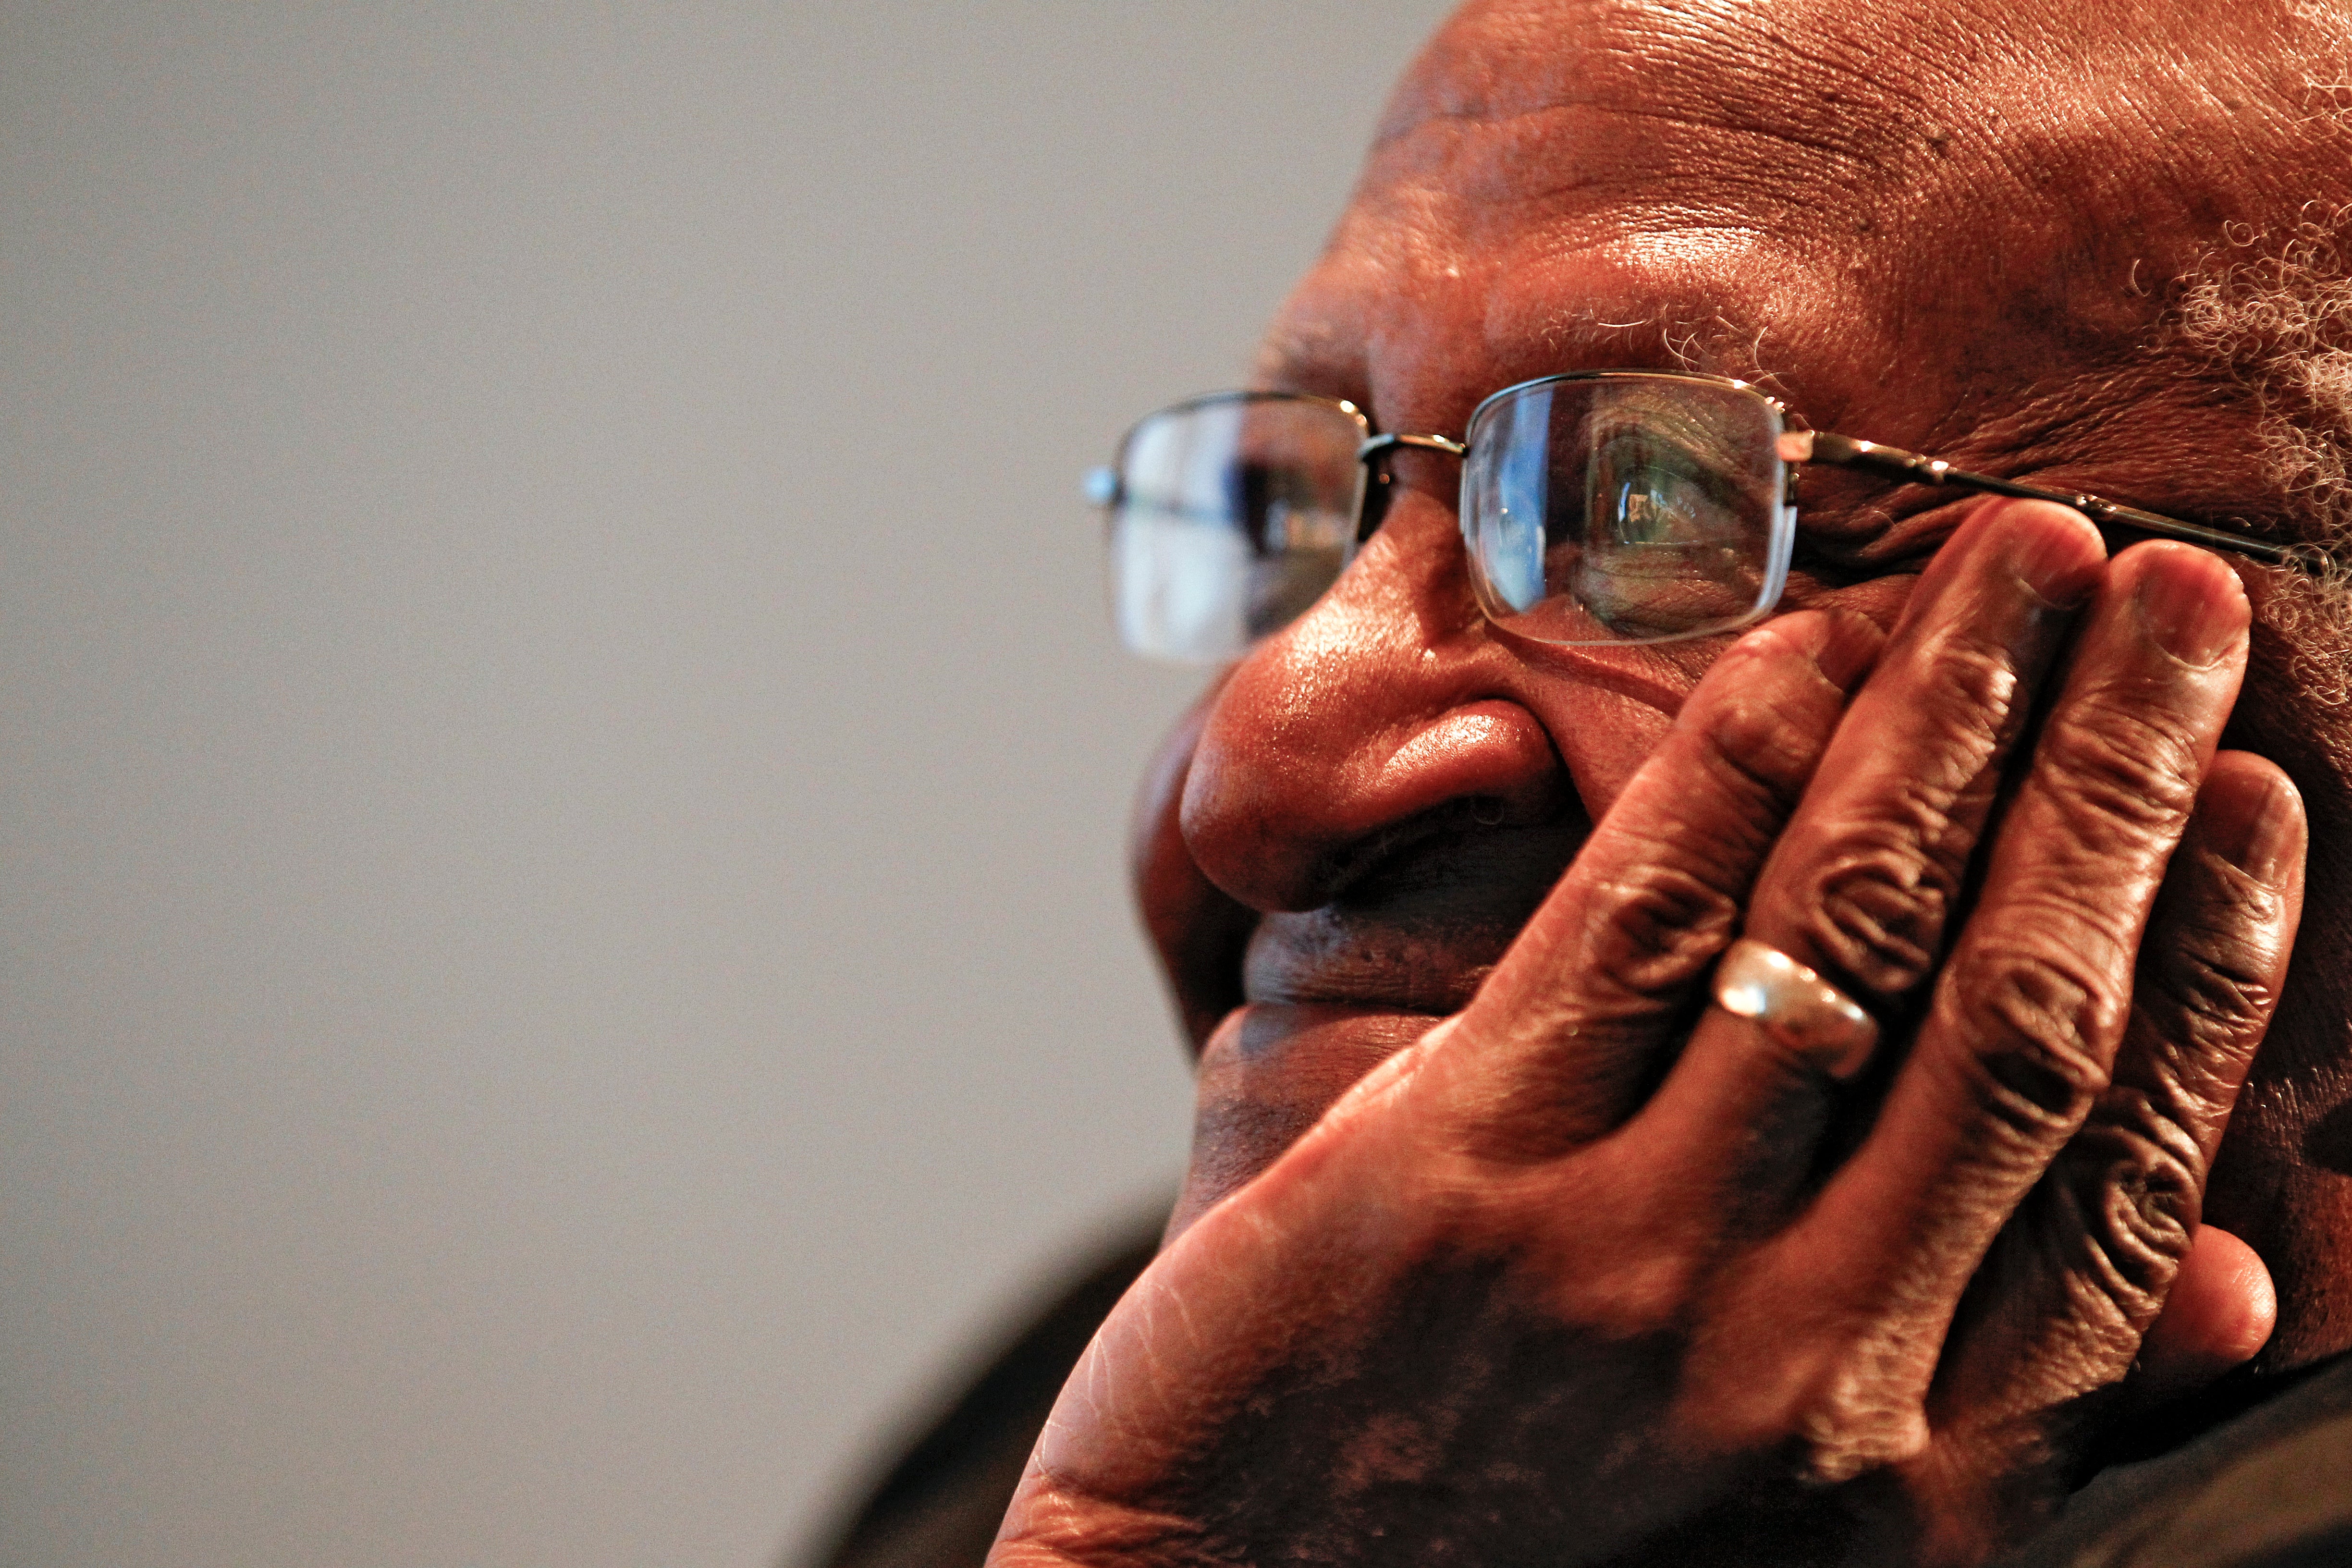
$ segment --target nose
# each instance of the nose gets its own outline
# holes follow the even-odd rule
[[[1222,679],[1202,695],[1165,738],[1147,768],[1136,799],[1129,842],[1130,877],[1139,912],[1193,1053],[1200,1053],[1222,1020],[1244,999],[1242,977],[1245,950],[1258,921],[1256,913],[1229,898],[1203,876],[1181,837],[1181,804],[1205,722],[1223,690]]]
[[[1233,898],[1262,912],[1307,910],[1328,904],[1364,866],[1424,830],[1541,822],[1558,815],[1572,798],[1567,774],[1543,724],[1513,696],[1517,660],[1489,631],[1474,597],[1453,511],[1423,489],[1402,489],[1348,573],[1309,612],[1238,664],[1207,717],[1183,793],[1181,822],[1185,843],[1201,871]]]

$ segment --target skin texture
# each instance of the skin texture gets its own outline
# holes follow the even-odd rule
[[[2263,1342],[2277,1276],[2282,1363],[2343,1348],[2338,1179],[2310,1152],[2320,1068],[2343,1056],[2342,963],[2295,946],[2310,795],[2334,821],[2339,755],[2302,723],[2274,658],[2237,709],[2263,574],[2179,544],[2108,551],[2079,516],[2042,503],[1958,504],[1832,474],[1807,478],[1804,541],[1783,613],[1741,640],[1593,651],[1517,643],[1479,616],[1465,577],[1446,459],[1412,454],[1383,527],[1322,603],[1213,688],[1152,769],[1135,835],[1143,907],[1202,1056],[1195,1159],[1167,1248],[1106,1326],[1059,1405],[1000,1538],[995,1563],[1974,1563],[2032,1532],[2105,1426],[2239,1363]],[[1455,433],[1486,392],[1551,371],[1677,365],[1762,378],[1811,424],[2193,516],[2292,531],[2286,505],[2263,513],[2254,407],[2163,350],[2164,289],[2229,223],[2259,224],[2320,191],[2284,11],[2180,5],[2154,18],[2053,4],[1641,7],[1556,1],[1467,8],[1399,90],[1350,212],[1269,335],[1263,383],[1356,399],[1386,428]],[[1850,1087],[1704,1002],[1713,959],[1744,931],[1814,966],[1890,1021],[1887,1044]],[[2231,1229],[2199,1226],[2224,1129]],[[2231,1111],[2268,1029],[2248,1121]],[[2229,724],[2294,767],[2222,743]]]

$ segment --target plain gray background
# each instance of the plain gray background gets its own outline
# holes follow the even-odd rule
[[[9,4],[0,6],[0,1560],[14,1568],[449,1568],[761,1563],[804,1539],[929,1387],[1017,1310],[1045,1270],[1181,1166],[1187,1080],[1118,885],[1121,825],[1138,763],[1196,679],[1125,661],[1104,631],[1096,534],[1076,480],[1148,406],[1238,379],[1258,327],[1335,218],[1389,81],[1444,7],[1434,0],[948,5]]]

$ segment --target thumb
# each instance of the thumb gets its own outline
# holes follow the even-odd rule
[[[2250,1246],[2230,1232],[2207,1224],[2200,1227],[2174,1280],[2160,1315],[2145,1337],[2132,1383],[2142,1402],[2154,1405],[2194,1391],[2252,1358],[2268,1340],[2276,1321],[2276,1295],[2269,1269]]]

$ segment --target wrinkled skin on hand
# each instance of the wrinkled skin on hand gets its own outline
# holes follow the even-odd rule
[[[1165,1251],[1108,1321],[1059,1403],[1002,1533],[994,1563],[1979,1563],[2045,1519],[2102,1423],[2252,1354],[2270,1325],[2261,1263],[2200,1211],[2234,1097],[2280,1001],[2301,904],[2306,828],[2296,787],[2271,761],[2219,744],[2247,667],[2250,569],[2172,543],[2120,552],[2065,510],[1808,479],[1805,543],[1781,615],[1738,642],[1572,651],[1517,644],[1480,618],[1465,582],[1443,459],[1412,459],[1383,528],[1321,605],[1231,671],[1178,746],[1140,836],[1148,908],[1204,1047],[1195,1161]],[[2200,5],[2110,35],[2074,6],[2013,5],[1998,48],[1980,13],[1924,3],[1865,14],[1801,5],[1663,11],[1568,3],[1474,5],[1407,80],[1348,219],[1272,334],[1264,381],[1359,400],[1388,428],[1454,432],[1485,392],[1549,371],[1680,363],[1773,382],[1810,422],[2189,516],[2243,515],[2263,489],[2252,416],[2150,350],[2163,308],[2140,284],[2186,272],[2208,235],[2278,200],[2276,172],[2230,165],[2217,117],[2285,116],[2291,93],[2217,46]],[[1845,1085],[1705,1001],[1713,961],[1742,931],[1813,965],[1890,1024],[1876,1060]],[[2150,61],[2213,90],[2169,96]]]
[[[1188,1198],[1189,1223],[1108,1323],[1066,1392],[1007,1525],[1000,1563],[1288,1561],[1973,1561],[2030,1525],[2060,1495],[2089,1404],[2125,1377],[2195,1234],[2202,1176],[2284,976],[2302,847],[2291,784],[2258,758],[2213,753],[2242,668],[2246,603],[2226,567],[2187,547],[2146,545],[2106,565],[2095,533],[2071,513],[2030,503],[1987,509],[1937,555],[1886,646],[1865,617],[1814,612],[1780,618],[1721,658],[1465,1010],[1373,1068],[1263,1172]],[[1866,1119],[1815,1066],[1720,1010],[1694,1016],[1708,963],[1742,925],[1896,1012],[1916,994],[1919,1022]],[[1975,906],[1937,973],[1942,919],[1993,813],[1995,786],[2045,679],[2057,687],[2022,781],[2000,812]],[[1211,1042],[1210,1059],[1242,1047],[1243,1015]],[[2053,670],[2063,631],[2081,620],[2070,658]]]

